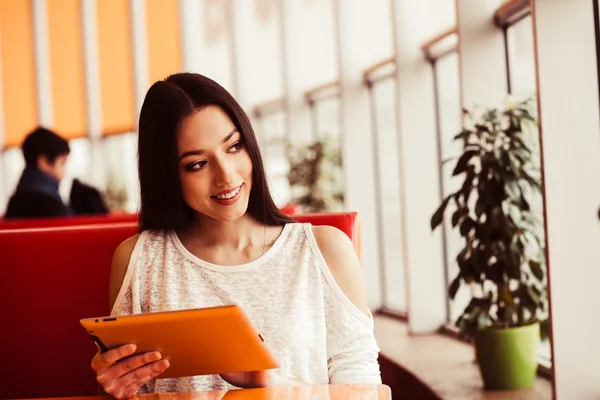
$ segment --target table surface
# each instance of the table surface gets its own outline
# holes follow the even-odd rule
[[[312,399],[319,400],[391,400],[391,392],[389,387],[385,385],[373,385],[369,384],[359,385],[351,384],[338,385],[298,386],[237,390],[182,393],[171,393],[145,394],[133,396],[131,400],[238,400],[256,400],[279,399],[304,400]],[[71,397],[62,399],[77,400],[115,400],[108,396],[88,396],[86,397]],[[58,397],[51,400],[59,400]]]

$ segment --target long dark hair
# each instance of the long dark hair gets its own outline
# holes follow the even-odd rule
[[[181,121],[201,108],[212,105],[220,107],[229,117],[240,133],[251,159],[253,168],[252,183],[247,212],[258,221],[267,225],[282,225],[293,220],[280,212],[270,194],[260,151],[253,128],[246,114],[234,98],[221,86],[212,80],[199,74],[179,72],[153,84],[148,91],[141,109],[139,124],[138,157],[138,169],[141,195],[140,230],[153,229],[179,229],[187,227],[193,222],[195,211],[184,202],[178,172],[176,136]]]

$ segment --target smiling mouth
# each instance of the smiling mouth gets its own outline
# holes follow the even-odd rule
[[[221,194],[217,195],[211,196],[211,198],[219,200],[228,200],[233,198],[240,192],[242,185],[239,186],[226,193]]]

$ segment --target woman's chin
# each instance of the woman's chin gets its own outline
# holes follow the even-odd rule
[[[214,220],[225,222],[229,222],[237,220],[241,218],[246,214],[247,210],[247,202],[240,201],[236,204],[232,206],[224,208],[217,205],[217,208],[213,207],[207,212],[197,211],[202,215],[207,216]]]

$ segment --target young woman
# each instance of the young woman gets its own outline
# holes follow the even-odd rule
[[[215,82],[201,75],[184,73],[173,75],[154,84],[146,95],[139,120],[139,173],[141,193],[140,233],[122,243],[113,256],[110,287],[110,303],[113,315],[120,315],[239,304],[262,335],[281,366],[277,370],[160,380],[160,374],[170,365],[157,351],[126,358],[136,350],[132,344],[95,355],[92,365],[104,390],[117,398],[125,398],[140,392],[193,391],[286,385],[342,383],[379,383],[378,347],[373,335],[373,319],[367,307],[361,268],[352,244],[346,235],[335,228],[296,223],[278,211],[270,195],[256,138],[246,114],[230,94]]]

